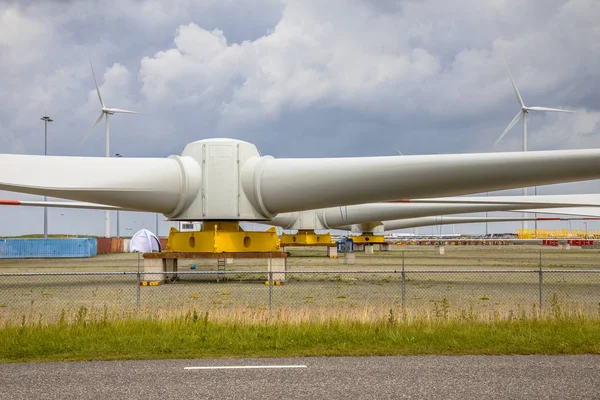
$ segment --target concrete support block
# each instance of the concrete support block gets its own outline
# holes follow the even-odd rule
[[[365,245],[361,244],[355,244],[354,246],[354,250],[357,251],[364,251],[365,249]]]
[[[268,267],[269,272],[272,272],[272,278],[274,282],[276,281],[285,282],[286,278],[286,258],[272,258],[267,261]]]
[[[374,244],[370,246],[372,247],[374,251],[380,251],[381,245],[382,244]]]
[[[232,264],[234,263],[234,259],[232,258],[226,258],[225,260],[226,264]]]
[[[569,250],[571,249],[571,245],[568,243],[561,245],[561,249],[565,250]]]
[[[142,268],[143,266],[143,274],[141,274],[141,281],[149,281],[163,283],[166,281],[165,275],[160,273],[165,272],[165,264],[163,259],[157,259],[143,259]],[[157,271],[159,274],[156,274]]]
[[[446,254],[445,253],[445,246],[441,245],[440,245],[436,247],[436,253],[440,255]]]
[[[355,253],[344,253],[344,264],[355,264],[356,260],[356,256]]]
[[[163,259],[163,270],[167,273],[165,277],[166,280],[173,280],[178,278],[177,272],[178,270],[178,260],[176,259]]]
[[[338,256],[338,254],[337,247],[328,247],[327,250],[327,256],[330,258],[337,258]]]
[[[391,245],[389,244],[381,244],[380,247],[380,251],[391,251]]]
[[[374,245],[365,245],[364,250],[366,254],[374,254]]]

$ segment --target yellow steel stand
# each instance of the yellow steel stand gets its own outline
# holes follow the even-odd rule
[[[172,227],[169,233],[166,249],[166,252],[171,252],[216,253],[221,253],[276,252],[280,251],[280,244],[275,226],[270,228],[264,232],[247,232],[242,229],[237,221],[205,221],[202,225],[202,230],[193,232],[180,232],[176,229]]]
[[[282,233],[280,241],[281,246],[308,245],[312,245],[316,246],[323,245],[327,245],[329,246],[333,244],[330,233],[328,232],[324,234],[316,234],[314,230],[298,230],[297,234],[290,234]]]
[[[384,236],[382,235],[375,235],[371,233],[366,233],[364,232],[360,235],[355,236],[351,235],[350,238],[353,240],[354,244],[385,244],[386,240]]]

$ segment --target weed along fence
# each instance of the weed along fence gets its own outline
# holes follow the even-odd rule
[[[178,272],[175,282],[144,287],[143,272],[68,272],[46,273],[0,273],[0,322],[27,323],[51,322],[63,319],[100,318],[142,315],[167,316],[200,313],[216,318],[250,318],[258,313],[270,315],[275,312],[293,319],[335,318],[342,317],[367,319],[404,317],[490,319],[550,316],[559,317],[565,314],[578,314],[596,318],[600,316],[600,270],[581,269],[577,270],[535,269],[501,270],[411,269],[399,265],[397,269],[383,270],[337,271],[312,271],[302,270],[285,272],[285,281],[274,280],[274,274],[264,270],[201,271]]]

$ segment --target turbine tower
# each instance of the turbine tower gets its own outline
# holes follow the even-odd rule
[[[109,115],[112,115],[116,113],[137,114],[142,114],[139,112],[115,108],[108,108],[103,101],[97,81],[91,59],[90,64],[98,97],[101,105],[101,113],[87,133],[81,142],[80,147],[84,143],[103,117],[105,116],[105,156],[110,158],[110,132]],[[110,211],[105,211],[105,237],[110,237]]]
[[[568,113],[576,113],[576,111],[554,108],[535,106],[530,107],[525,105],[523,100],[512,75],[509,68],[508,63],[505,62],[506,66],[517,101],[521,108],[517,114],[498,138],[494,145],[494,148],[512,128],[518,123],[521,118],[523,118],[523,134],[522,139],[523,151],[527,152],[527,120],[529,111],[563,112]],[[527,194],[527,188],[523,186],[522,190],[525,197]],[[527,224],[524,220],[523,224],[523,228],[527,228]],[[524,218],[525,214],[523,214]]]

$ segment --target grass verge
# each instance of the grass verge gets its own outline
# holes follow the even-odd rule
[[[365,356],[380,355],[425,355],[429,354],[450,355],[550,354],[600,354],[600,320],[578,317],[554,319],[532,319],[505,321],[415,321],[410,323],[394,320],[366,321],[338,320],[298,323],[282,321],[264,321],[260,323],[233,321],[211,321],[207,315],[195,313],[184,316],[162,319],[134,318],[119,320],[84,321],[43,325],[6,325],[0,329],[0,363],[17,362],[66,361],[231,357]]]

